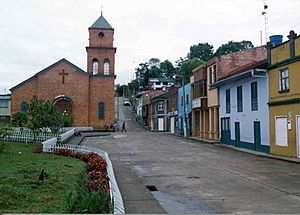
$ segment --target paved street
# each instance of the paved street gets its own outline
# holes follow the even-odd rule
[[[240,152],[218,145],[205,144],[164,133],[152,132],[142,129],[130,116],[130,107],[124,106],[120,99],[120,122],[126,122],[127,133],[116,132],[107,137],[95,138],[87,138],[82,144],[99,148],[108,152],[114,166],[122,166],[131,170],[144,185],[151,185],[157,188],[152,194],[167,213],[300,213],[300,165],[293,163],[271,159]],[[116,176],[121,169],[115,168]]]

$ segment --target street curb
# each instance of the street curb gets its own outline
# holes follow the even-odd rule
[[[270,158],[272,159],[284,161],[294,163],[300,164],[300,159],[296,158],[289,157],[285,157],[276,155],[269,154],[261,152],[254,151],[242,148],[232,146],[224,144],[215,144],[218,145],[220,147],[226,148],[234,150],[241,152],[242,152],[259,156],[264,157]]]
[[[172,134],[168,132],[165,132],[166,134],[179,137],[197,142],[198,143],[215,145],[216,146],[225,148],[230,149],[241,152],[255,155],[259,156],[273,159],[278,160],[289,162],[293,163],[300,164],[300,159],[296,158],[280,156],[278,155],[274,155],[256,151],[246,149],[233,146],[215,142],[209,142],[204,140],[200,140],[196,138],[190,137],[186,138],[181,135],[176,134]]]

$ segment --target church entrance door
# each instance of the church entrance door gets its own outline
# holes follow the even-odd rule
[[[73,118],[72,114],[73,110],[73,102],[71,98],[67,96],[63,95],[62,95],[55,97],[55,100],[53,102],[54,106],[58,108],[61,112],[65,118],[64,121],[66,121],[67,119],[68,123],[64,126],[71,126],[72,124]]]

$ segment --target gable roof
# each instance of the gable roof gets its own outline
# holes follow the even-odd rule
[[[75,71],[83,75],[89,75],[85,71],[78,67],[74,64],[70,62],[64,58],[42,70],[31,77],[27,79],[19,84],[11,88],[10,91],[12,91],[31,81],[37,77],[38,76],[50,70],[60,64],[65,63],[69,65],[75,69]]]
[[[90,28],[106,29],[113,29],[112,27],[104,17],[103,16],[101,11],[101,16],[96,20]]]

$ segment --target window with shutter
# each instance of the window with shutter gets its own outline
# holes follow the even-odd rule
[[[242,98],[243,100],[242,91],[242,86],[238,86],[240,87],[237,87],[237,112],[243,112],[243,102]]]
[[[227,89],[226,92],[226,113],[230,113],[231,109],[230,111],[230,89]]]
[[[251,82],[251,110],[253,111],[257,111],[258,109],[258,97],[257,86],[257,82],[253,82],[252,84]]]

